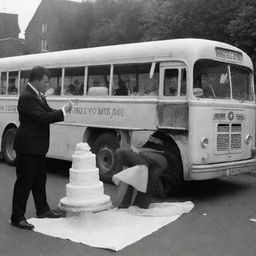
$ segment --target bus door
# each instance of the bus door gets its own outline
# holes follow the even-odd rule
[[[188,130],[188,113],[187,90],[187,69],[185,64],[181,62],[170,62],[168,63],[162,63],[160,66],[160,89],[158,107],[157,122],[158,128],[167,129],[171,129]]]

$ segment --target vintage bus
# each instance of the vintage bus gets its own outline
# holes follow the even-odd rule
[[[15,160],[15,153],[13,149],[13,142],[18,125],[17,100],[27,83],[29,72],[33,67],[40,64],[51,72],[51,88],[46,92],[49,105],[58,109],[70,99],[75,103],[71,114],[66,117],[65,121],[51,125],[51,136],[48,157],[70,160],[76,144],[83,141],[89,144],[96,155],[101,178],[106,181],[110,180],[114,172],[114,152],[117,147],[141,146],[154,131],[167,132],[173,146],[175,182],[179,183],[182,180],[201,180],[247,172],[255,170],[256,165],[255,152],[255,106],[253,74],[253,65],[247,54],[235,47],[221,42],[198,39],[176,39],[71,50],[4,58],[0,59],[0,136],[2,157],[11,165]]]

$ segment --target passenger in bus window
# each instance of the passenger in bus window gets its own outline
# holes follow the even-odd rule
[[[178,85],[178,70],[176,69],[167,69],[165,72],[164,89],[164,95],[167,96],[175,96],[177,95]]]
[[[71,83],[68,87],[68,89],[67,89],[65,94],[68,95],[81,95],[81,89],[79,83],[79,82],[76,78],[73,83]]]
[[[104,85],[106,84],[101,84],[98,80],[94,80],[93,82],[93,86],[91,86],[88,90],[88,95],[91,96],[98,96],[96,95],[101,96],[108,95],[108,88]]]
[[[14,95],[18,93],[18,90],[15,84],[16,79],[15,78],[11,78],[10,80],[9,78],[8,93],[9,94]]]
[[[142,95],[147,96],[157,96],[157,90],[159,89],[155,86],[156,85],[152,83],[150,84],[144,88],[144,91]]]
[[[6,93],[6,83],[2,81],[1,88],[0,89],[0,93],[1,95],[5,95]]]
[[[114,95],[117,95],[124,96],[128,95],[128,89],[126,85],[126,81],[125,81],[121,79],[118,81],[118,88],[114,91]]]
[[[37,66],[30,72],[28,84],[20,96],[18,102],[18,111],[20,123],[16,135],[14,145],[14,149],[17,155],[16,162],[16,169],[17,179],[14,187],[12,208],[11,223],[12,225],[22,229],[32,230],[34,226],[27,222],[25,217],[26,205],[31,190],[33,195],[38,219],[39,218],[57,218],[61,217],[61,214],[51,210],[47,202],[46,193],[46,157],[49,147],[50,129],[49,125],[52,123],[63,121],[66,114],[71,112],[72,108],[72,104],[70,103],[63,106],[62,109],[56,110],[51,108],[43,95],[49,85],[49,79],[50,73],[44,68],[40,66]]]

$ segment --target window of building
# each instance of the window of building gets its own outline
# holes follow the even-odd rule
[[[8,85],[8,95],[17,95],[18,93],[18,71],[12,71],[14,72],[9,72]]]
[[[7,72],[1,72],[1,77],[0,90],[0,94],[2,95],[6,95],[7,91],[6,92],[7,86]]]
[[[164,80],[164,96],[177,96],[178,86],[178,78],[179,70],[177,69],[165,69]]]
[[[46,24],[42,24],[42,33],[46,33],[47,31],[47,24],[45,23]]]
[[[47,51],[48,49],[48,47],[47,40],[41,40],[41,51]]]
[[[150,76],[150,72],[152,63],[145,63],[141,64],[135,64],[115,65],[114,67],[113,84],[113,88],[112,95],[119,95],[126,96],[124,95],[141,96],[154,96],[158,94],[159,78],[159,64],[156,65],[154,71],[152,78]]]
[[[65,68],[64,87],[64,94],[67,95],[83,95],[84,93],[84,77],[85,67],[81,66],[83,67],[79,67]]]
[[[103,65],[101,66],[94,66],[88,67],[88,84],[87,89],[88,87],[88,95],[108,95],[109,84],[110,78],[110,65]]]

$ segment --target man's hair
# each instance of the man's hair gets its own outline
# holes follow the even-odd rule
[[[43,67],[41,66],[37,66],[35,67],[31,70],[31,71],[29,75],[29,81],[32,82],[36,80],[40,81],[40,80],[44,79],[43,78],[45,74],[49,79],[50,75],[50,72]]]

